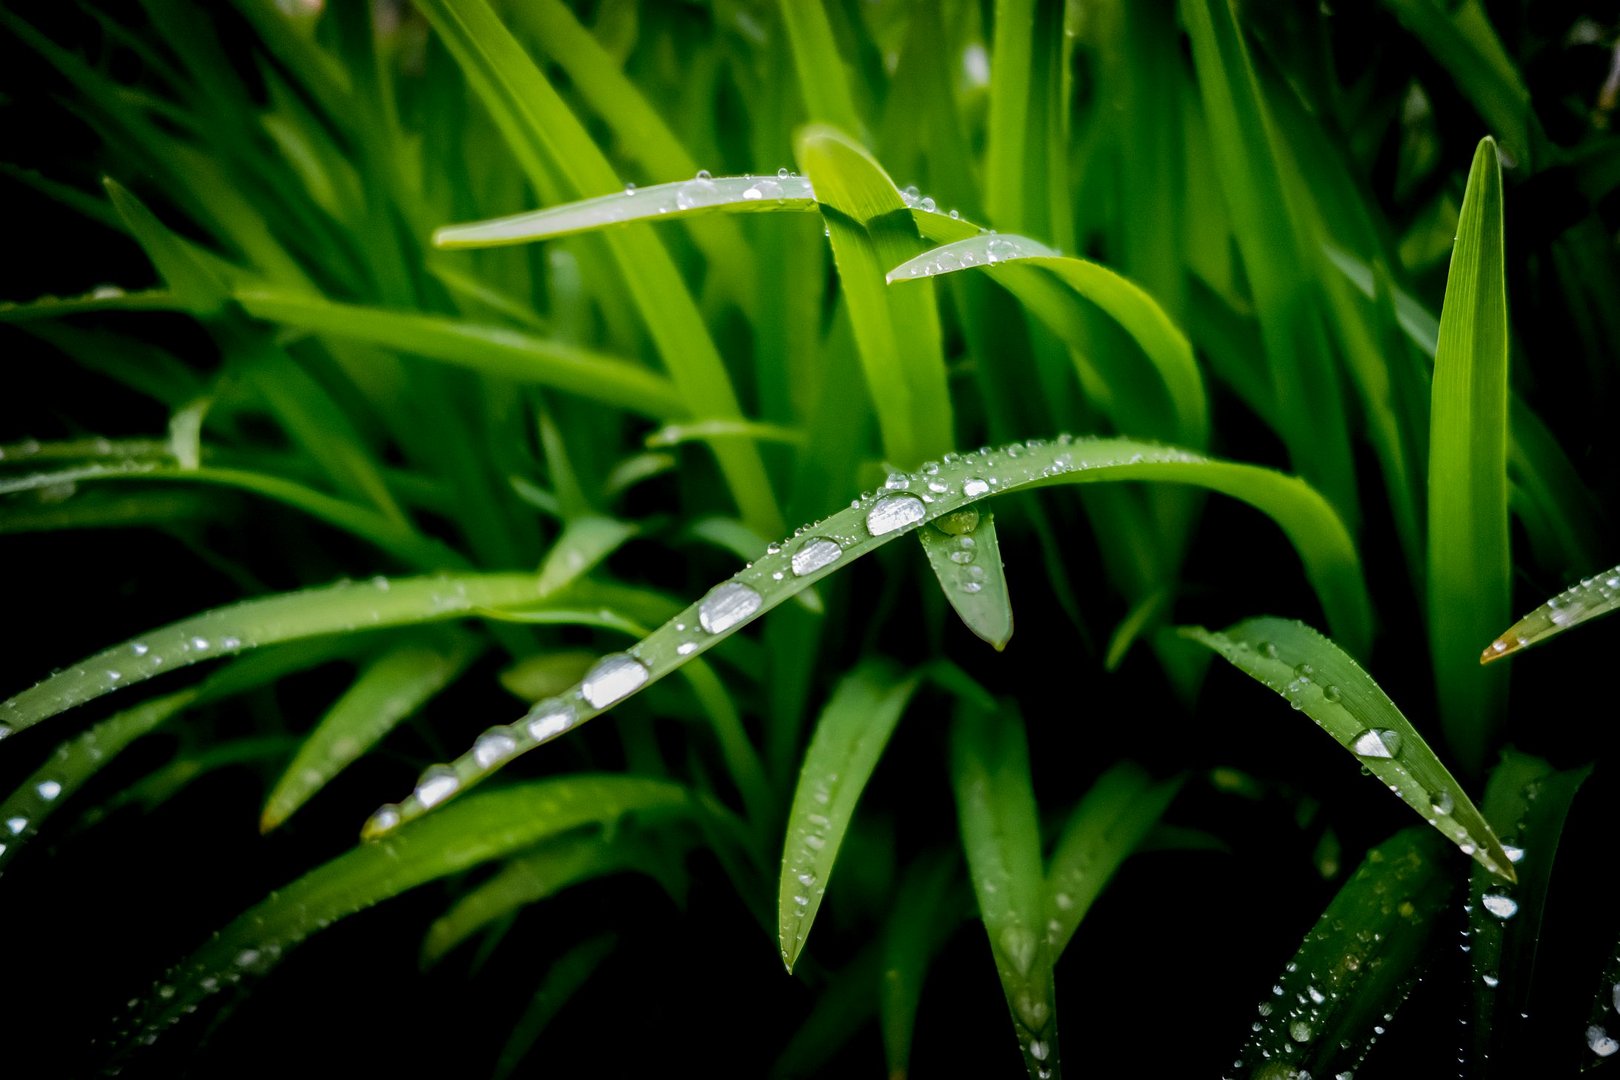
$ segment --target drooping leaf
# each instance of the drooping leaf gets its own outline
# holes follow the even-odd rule
[[[918,536],[941,588],[952,607],[971,631],[999,651],[1004,649],[1013,632],[1013,615],[992,514],[970,508],[947,517],[918,531]]]
[[[1284,697],[1295,708],[1302,711],[1357,759],[1366,770],[1442,834],[1491,873],[1511,882],[1516,874],[1497,837],[1463,789],[1397,707],[1347,652],[1303,623],[1270,617],[1250,619],[1217,633],[1196,627],[1183,632],[1214,650],[1232,664]]]
[[[1620,565],[1585,579],[1549,600],[1516,622],[1486,647],[1481,657],[1482,664],[1491,662],[1543,641],[1588,620],[1620,608]]]

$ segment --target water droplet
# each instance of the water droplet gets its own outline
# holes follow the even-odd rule
[[[1620,1050],[1620,1043],[1610,1036],[1602,1026],[1593,1025],[1586,1028],[1586,1039],[1589,1047],[1593,1053],[1600,1057],[1608,1057]]]
[[[1509,896],[1497,893],[1484,895],[1480,901],[1486,910],[1499,919],[1506,920],[1515,915],[1519,906],[1516,900]]]
[[[712,175],[710,171],[706,169],[701,169],[696,173],[695,178],[699,180],[708,180],[712,179]]]
[[[926,513],[926,508],[921,499],[912,494],[896,494],[882,497],[875,503],[867,514],[866,523],[868,531],[875,537],[898,531],[922,521]]]
[[[718,187],[712,180],[707,170],[700,170],[694,179],[681,184],[676,191],[676,204],[679,209],[689,209],[714,203],[718,198]]]
[[[632,182],[626,182],[624,189],[624,194],[627,196],[633,196],[636,192],[636,185]]]
[[[1517,864],[1524,858],[1525,852],[1523,848],[1509,844],[1503,844],[1502,849],[1510,862]]]
[[[984,479],[977,477],[970,477],[963,483],[963,495],[972,498],[981,497],[989,493],[990,487]]]
[[[967,507],[942,516],[934,522],[935,526],[945,533],[955,536],[962,536],[972,533],[980,523],[980,513],[975,507]]]
[[[1387,729],[1369,729],[1356,737],[1352,745],[1353,752],[1364,758],[1394,758],[1400,753],[1401,737],[1398,732]]]
[[[368,820],[365,826],[364,833],[369,836],[389,832],[399,825],[401,818],[398,806],[393,804],[387,804],[377,810]]]
[[[1046,1060],[1050,1051],[1047,1043],[1041,1040],[1033,1039],[1028,1043],[1030,1055],[1040,1061]]]
[[[190,647],[197,651],[207,651],[210,647],[210,642],[205,638],[198,636],[191,639],[189,643]]]
[[[806,540],[791,556],[791,569],[795,576],[807,576],[829,565],[840,558],[843,552],[840,544],[826,538],[817,536]]]
[[[1034,934],[1021,926],[1013,925],[1005,928],[999,938],[1002,949],[1008,959],[1020,974],[1027,975],[1032,966],[1037,945],[1037,940]]]
[[[1329,684],[1323,688],[1322,694],[1323,700],[1329,703],[1338,703],[1341,699],[1341,691],[1337,686]]]
[[[261,955],[257,949],[247,948],[242,950],[237,954],[236,962],[239,967],[248,968],[258,963],[260,959]]]
[[[1326,999],[1325,995],[1313,985],[1308,985],[1306,992],[1312,1002],[1317,1005],[1321,1005],[1325,1003]]]
[[[1612,1000],[1615,1010],[1620,1012],[1620,983],[1616,983],[1612,988]]]
[[[36,790],[40,797],[47,801],[52,801],[60,795],[62,789],[59,782],[47,779],[38,784]]]
[[[517,746],[515,733],[510,727],[498,726],[489,729],[479,736],[474,745],[473,752],[474,759],[481,768],[488,769],[512,755]]]
[[[18,816],[7,819],[6,826],[10,833],[14,836],[21,834],[28,824],[28,820],[23,817]]]
[[[789,170],[785,167],[782,167],[777,170],[777,177],[783,180],[788,179],[791,174]]]
[[[915,185],[907,185],[900,193],[904,206],[911,207],[915,206],[920,196],[920,189]]]
[[[537,743],[542,743],[556,737],[573,726],[576,720],[576,713],[572,703],[556,698],[543,701],[532,707],[524,722],[530,738]]]
[[[1269,659],[1276,659],[1278,655],[1277,647],[1274,643],[1262,641],[1256,647],[1256,651],[1262,656]]]
[[[639,661],[625,653],[615,653],[602,658],[588,671],[581,688],[582,695],[593,708],[603,709],[627,696],[642,686],[650,676],[647,668]]]
[[[754,615],[761,608],[763,601],[761,595],[751,587],[738,581],[728,581],[717,586],[704,597],[699,606],[699,620],[704,630],[711,634],[723,633]]]
[[[1489,988],[1496,988],[1500,982],[1499,977],[1493,974],[1487,973],[1482,976],[1482,981],[1485,986]]]
[[[1292,1022],[1289,1029],[1290,1035],[1293,1040],[1300,1043],[1308,1042],[1312,1038],[1313,1032],[1311,1024],[1301,1018]]]
[[[131,652],[136,656],[145,656],[149,651],[149,646],[142,642],[133,642],[130,647]]]
[[[460,788],[460,783],[454,771],[447,766],[435,765],[424,771],[417,784],[414,795],[418,802],[425,808],[430,808],[444,801],[455,793]]]
[[[931,197],[924,196],[918,203],[918,207],[926,212],[932,213],[936,211],[937,205],[935,200]]]
[[[743,200],[755,201],[767,199],[780,200],[784,198],[785,193],[781,183],[773,179],[761,179],[756,182],[743,193]]]

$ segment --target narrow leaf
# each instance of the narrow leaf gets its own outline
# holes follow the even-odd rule
[[[1502,722],[1505,683],[1498,673],[1479,670],[1475,653],[1508,621],[1511,585],[1507,476],[1508,418],[1508,338],[1501,180],[1495,144],[1487,137],[1476,150],[1458,227],[1441,319],[1432,391],[1429,466],[1428,616],[1442,728],[1469,772],[1478,772]]]
[[[1031,1078],[1056,1076],[1059,1066],[1051,949],[1046,932],[1046,892],[1042,861],[1038,818],[1021,718],[1012,712],[990,713],[965,705],[958,708],[951,738],[951,759],[961,835],[982,921],[987,932],[1027,1072]]]
[[[970,508],[942,518],[917,533],[941,589],[968,629],[999,651],[1004,649],[1013,632],[1013,615],[1002,563],[993,514]]]
[[[1462,788],[1396,706],[1346,651],[1301,622],[1264,617],[1247,620],[1219,633],[1191,627],[1183,633],[1221,654],[1226,660],[1283,696],[1295,708],[1303,711],[1361,763],[1364,768],[1431,825],[1490,872],[1510,882],[1516,879],[1512,864],[1496,836]]]
[[[607,933],[589,939],[571,948],[547,968],[539,986],[522,1014],[514,1025],[492,1072],[493,1080],[501,1080],[514,1074],[552,1020],[578,992],[611,954],[618,943],[618,935]]]
[[[1481,657],[1481,663],[1488,663],[1543,641],[1588,620],[1620,608],[1620,565],[1594,576],[1587,578],[1554,597],[1519,620],[1487,646]]]
[[[805,756],[787,823],[779,888],[779,942],[782,959],[790,972],[794,967],[816,915],[858,801],[920,679],[914,675],[904,677],[888,664],[872,661],[854,670],[841,680],[821,714]]]
[[[1408,828],[1372,850],[1355,874],[1338,893],[1257,1009],[1259,1017],[1234,1066],[1239,1076],[1346,1076],[1359,1068],[1387,1021],[1417,983],[1425,957],[1437,940],[1437,920],[1449,904],[1454,885],[1430,832]]]
[[[515,744],[493,765],[471,752],[432,771],[441,781],[428,790],[435,797],[425,802],[420,793],[378,810],[366,827],[368,835],[382,835],[486,776],[515,755],[537,747],[601,713],[681,667],[802,590],[905,533],[995,495],[1022,488],[1118,480],[1151,480],[1187,484],[1223,492],[1257,507],[1277,522],[1294,544],[1337,634],[1362,646],[1369,636],[1370,616],[1355,549],[1341,522],[1324,500],[1302,481],[1261,468],[1216,461],[1182,450],[1119,439],[1078,440],[1063,436],[1049,443],[1035,440],[925,463],[921,472],[890,477],[895,486],[856,499],[851,505],[767,548],[751,565],[716,586],[629,650],[600,658],[577,687],[537,705],[508,736]]]

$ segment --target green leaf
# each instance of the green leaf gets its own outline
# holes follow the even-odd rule
[[[547,595],[558,592],[588,573],[639,531],[635,524],[597,515],[587,515],[570,521],[548,551],[540,569],[539,591]]]
[[[447,765],[435,766],[428,802],[417,792],[397,805],[383,806],[367,825],[369,835],[382,835],[485,777],[517,755],[550,741],[670,674],[805,588],[909,531],[999,494],[1023,488],[1122,480],[1148,480],[1187,484],[1223,492],[1257,507],[1274,519],[1294,544],[1337,634],[1361,647],[1370,633],[1370,615],[1356,552],[1341,522],[1322,498],[1301,481],[1265,469],[1213,460],[1182,450],[1119,439],[1078,440],[1063,436],[1049,443],[1038,440],[948,457],[913,474],[894,474],[895,487],[872,493],[764,551],[751,565],[716,586],[627,651],[602,657],[576,688],[536,705],[518,726],[500,733],[504,752],[494,758],[471,751]]]
[[[497,609],[535,603],[540,597],[534,574],[468,574],[399,579],[376,578],[364,584],[348,582],[241,602],[172,623],[97,654],[0,703],[0,729],[9,734],[117,690],[122,690],[167,671],[273,644],[323,635],[468,617],[481,609]]]
[[[1439,917],[1449,905],[1455,887],[1431,832],[1417,828],[1405,830],[1372,850],[1355,874],[1336,895],[1279,978],[1258,1004],[1259,1019],[1234,1064],[1239,1075],[1290,1077],[1306,1074],[1323,1077],[1357,1070],[1383,1028],[1384,1016],[1394,1012],[1416,984],[1427,954],[1439,941]]]
[[[334,302],[313,296],[264,290],[246,290],[235,295],[245,310],[256,317],[325,336],[383,347],[470,369],[493,377],[552,388],[660,420],[684,415],[685,409],[672,384],[663,377],[620,359],[505,327],[484,326],[438,316],[390,311]]]
[[[1046,872],[1047,913],[1046,934],[1054,959],[1062,954],[1087,912],[1122,863],[1155,828],[1181,786],[1180,780],[1155,783],[1141,767],[1122,761],[1103,774],[1072,811],[1057,842]]]
[[[618,934],[606,933],[591,938],[571,948],[547,968],[539,986],[522,1014],[514,1025],[491,1074],[494,1080],[501,1080],[514,1074],[531,1051],[546,1027],[610,956],[618,944]]]
[[[352,849],[277,891],[236,919],[167,975],[160,985],[169,988],[140,1002],[131,1029],[131,1043],[165,1030],[234,976],[264,973],[298,943],[331,923],[424,884],[586,825],[608,825],[631,813],[674,813],[691,808],[687,790],[670,782],[629,776],[575,774],[474,795],[388,840]]]
[[[1113,318],[1140,347],[1153,366],[1175,418],[1173,437],[1197,449],[1207,445],[1209,424],[1207,396],[1190,343],[1155,300],[1137,285],[1104,266],[1085,260],[1065,257],[1026,237],[1007,234],[977,235],[932,249],[888,271],[886,281],[893,282],[921,279],[975,268],[982,269],[1021,300],[1062,336],[1070,323],[1045,302],[1040,278],[1018,273],[1026,267],[1038,267]],[[1086,342],[1077,338],[1069,343],[1081,349]],[[1114,379],[1109,382],[1115,386],[1129,379]]]
[[[883,932],[883,969],[879,1008],[889,1077],[900,1078],[908,1076],[911,1046],[928,965],[962,919],[965,906],[957,859],[923,856],[907,868]]]
[[[1494,141],[1487,138],[1476,149],[1458,229],[1441,319],[1432,392],[1429,472],[1428,617],[1442,728],[1467,770],[1478,773],[1502,723],[1506,681],[1495,672],[1481,670],[1474,657],[1508,620],[1511,587],[1507,468],[1508,442],[1508,338],[1501,180]]]
[[[1519,620],[1495,639],[1484,651],[1481,657],[1482,664],[1491,662],[1548,639],[1588,620],[1620,608],[1620,565],[1585,579],[1555,596]]]
[[[1346,651],[1301,622],[1264,617],[1247,620],[1216,634],[1202,628],[1188,628],[1182,633],[1218,652],[1226,660],[1286,698],[1293,707],[1304,712],[1360,762],[1364,769],[1485,869],[1510,882],[1516,878],[1513,867],[1496,836],[1463,789],[1397,707]]]
[[[970,508],[939,520],[917,533],[941,589],[968,629],[999,651],[1004,649],[1013,632],[1013,617],[993,515]]]
[[[186,245],[161,223],[141,201],[108,176],[103,183],[112,202],[126,226],[154,264],[168,288],[180,299],[191,314],[203,318],[220,314],[230,298],[226,286],[193,256]]]
[[[1052,967],[1054,957],[1046,932],[1046,883],[1043,871],[1038,818],[1021,718],[1008,708],[992,714],[964,704],[957,709],[951,740],[951,763],[960,827],[968,868],[1027,1071],[1032,1080],[1058,1074],[1059,1062]]]
[[[821,714],[805,756],[787,823],[779,888],[779,944],[784,964],[791,973],[815,918],[858,801],[918,683],[918,675],[904,676],[882,661],[869,661],[842,678]]]
[[[260,820],[261,832],[268,832],[280,825],[342,770],[369,751],[394,728],[455,679],[477,656],[483,643],[467,633],[449,633],[434,639],[414,639],[401,642],[369,661],[307,737],[269,794]]]
[[[800,132],[796,141],[797,160],[816,186],[870,396],[882,433],[885,458],[910,469],[926,458],[944,453],[954,444],[951,400],[948,391],[940,329],[935,301],[929,290],[890,291],[885,288],[885,270],[914,256],[922,245],[914,222],[892,180],[863,148],[835,129],[814,125]]]
[[[863,128],[853,102],[843,60],[838,51],[822,0],[779,0],[777,7],[785,26],[800,90],[809,121],[829,124],[850,133],[859,133]]]

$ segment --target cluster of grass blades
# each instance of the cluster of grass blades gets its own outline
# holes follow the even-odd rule
[[[0,537],[13,568],[11,680],[0,703],[0,922],[23,929],[1,1002],[13,1061],[144,1076],[289,1067],[337,1038],[384,1070],[469,1075],[688,1068],[751,1075],[1110,1075],[1130,1070],[1269,1078],[1601,1069],[1620,1048],[1620,937],[1589,854],[1612,810],[1603,717],[1562,688],[1602,664],[1612,627],[1540,644],[1620,604],[1620,568],[1584,578],[1613,549],[1616,224],[1614,26],[1533,6],[1396,0],[1352,11],[1207,0],[757,0],[709,3],[239,0],[202,12],[154,0],[134,7],[16,3],[0,14],[0,110],[17,123],[0,188],[56,242],[0,270],[0,333],[18,371],[0,411]],[[1580,579],[1513,626],[1510,610]]]

